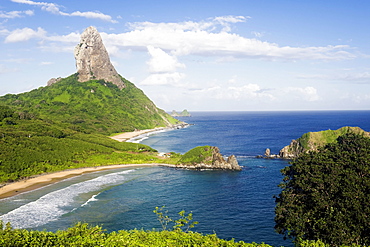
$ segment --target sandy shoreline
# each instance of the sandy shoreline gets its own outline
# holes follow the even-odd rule
[[[138,136],[148,133],[164,130],[168,129],[172,129],[171,128],[163,127],[157,127],[159,128],[152,129],[140,130],[132,132],[127,132],[123,133],[113,136],[109,137],[112,139],[116,140],[120,142],[123,142]]]
[[[103,170],[130,167],[155,166],[170,166],[172,165],[160,164],[126,164],[122,165],[115,165],[92,167],[80,168],[61,171],[59,172],[38,175],[24,180],[11,183],[7,184],[0,188],[0,199],[10,197],[24,192],[33,190],[59,181],[67,178],[83,174],[84,173],[99,171]],[[123,142],[138,136],[149,133],[164,130],[174,129],[178,128],[182,128],[188,124],[179,124],[172,127],[160,127],[153,129],[140,130],[132,132],[127,132],[116,135],[109,137],[118,141]]]
[[[4,186],[0,188],[0,199],[1,199],[17,195],[18,194],[36,189],[62,180],[68,178],[86,173],[99,171],[111,169],[126,168],[133,167],[156,166],[166,166],[166,164],[122,164],[120,165],[114,165],[93,167],[81,168],[66,170],[58,172],[41,175],[31,178],[16,182],[11,183]]]

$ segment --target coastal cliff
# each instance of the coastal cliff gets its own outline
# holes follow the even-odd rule
[[[335,142],[338,137],[344,135],[348,133],[353,133],[363,135],[370,138],[370,132],[367,132],[358,127],[350,127],[346,126],[336,130],[328,130],[316,132],[310,132],[306,133],[296,140],[292,140],[290,144],[281,149],[278,155],[273,155],[268,152],[264,153],[267,158],[276,158],[289,159],[293,159],[299,156],[300,154],[309,152],[310,151],[317,151],[321,147],[325,146],[327,144]]]
[[[177,162],[176,167],[180,168],[193,169],[206,169],[227,170],[234,170],[239,171],[242,169],[234,155],[229,156],[226,161],[222,156],[218,147],[210,146],[202,146],[192,149],[184,154],[182,158]]]

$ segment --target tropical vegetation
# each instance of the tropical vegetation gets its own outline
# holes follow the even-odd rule
[[[139,163],[175,163],[172,159],[165,159],[157,157],[157,151],[145,145],[125,142],[121,143],[106,137],[114,133],[130,131],[138,129],[149,129],[178,123],[178,121],[159,109],[149,100],[141,90],[125,79],[126,88],[120,90],[116,85],[100,80],[94,80],[82,83],[78,82],[75,74],[52,85],[16,95],[8,94],[0,98],[0,183],[9,182],[39,174],[74,168],[115,164]]]
[[[315,240],[319,240],[330,246],[353,245],[370,246],[370,143],[370,138],[353,133],[348,133],[338,137],[336,141],[321,148],[317,151],[304,154],[293,161],[290,165],[281,171],[285,177],[283,182],[280,186],[282,190],[281,194],[276,198],[277,206],[275,211],[276,231],[287,237],[293,238],[297,242]]]
[[[50,86],[42,87],[33,90],[29,92],[18,94],[10,94],[0,97],[0,105],[5,105],[10,107],[19,114],[20,118],[25,118],[30,117],[62,123],[69,126],[74,129],[86,133],[98,133],[106,135],[123,132],[132,131],[139,129],[152,129],[156,127],[163,127],[178,123],[178,121],[162,110],[157,108],[151,100],[139,89],[134,84],[123,78],[126,87],[122,90],[112,83],[101,80],[93,80],[81,83],[77,79],[77,73],[55,83]]]

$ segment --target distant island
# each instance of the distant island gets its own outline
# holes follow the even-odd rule
[[[328,130],[316,132],[310,132],[303,134],[300,138],[291,141],[291,143],[280,150],[279,154],[271,154],[270,149],[266,149],[264,156],[259,156],[257,157],[271,158],[292,159],[296,158],[300,155],[312,151],[317,151],[321,147],[323,147],[328,144],[335,142],[339,136],[342,136],[348,133],[352,133],[362,135],[370,138],[370,132],[367,132],[358,127],[350,127],[346,126],[335,130]]]
[[[191,115],[186,109],[184,110],[180,113],[179,113],[174,110],[172,111],[170,115],[173,117],[191,117]]]

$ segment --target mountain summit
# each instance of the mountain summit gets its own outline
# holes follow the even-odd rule
[[[95,27],[90,26],[82,33],[80,43],[75,47],[74,54],[76,60],[76,64],[78,76],[78,81],[83,82],[91,80],[104,80],[108,82],[112,82],[113,84],[117,85],[119,89],[123,89],[125,85],[121,77],[117,72],[111,62],[107,51],[104,45],[101,37],[99,33]]]

